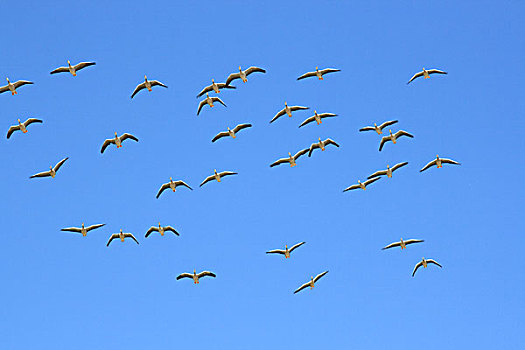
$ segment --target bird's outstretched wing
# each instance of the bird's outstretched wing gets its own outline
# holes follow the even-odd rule
[[[234,133],[236,133],[243,129],[252,127],[252,124],[247,123],[245,124],[240,124],[236,126],[233,130]]]
[[[303,155],[309,152],[309,148],[307,148],[299,151],[293,156],[294,160],[296,160],[302,156]]]
[[[398,123],[398,120],[394,120],[390,121],[387,121],[383,123],[379,126],[380,129],[384,129],[384,128],[392,125]]]
[[[154,232],[158,232],[160,230],[157,227],[153,226],[149,228],[145,235],[145,238],[147,238],[150,234]]]
[[[285,163],[289,163],[289,158],[283,158],[279,159],[270,165],[270,167],[272,167]]]
[[[80,233],[82,232],[80,228],[74,227],[68,227],[66,228],[62,228],[61,231],[65,231],[69,232]]]
[[[320,148],[320,145],[317,143],[312,143],[308,151],[308,157],[311,157],[311,155],[313,151],[314,150]]]
[[[81,62],[74,66],[74,69],[77,71],[90,66],[96,65],[96,63],[94,62]]]
[[[57,163],[53,169],[56,173],[60,168],[69,158],[70,157],[68,157],[67,157],[63,159]]]
[[[203,271],[198,274],[197,275],[198,278],[207,277],[214,277],[215,279],[216,275],[212,272],[208,271]]]
[[[412,274],[412,276],[413,278],[416,272],[419,268],[420,267],[424,264],[421,261],[416,264]]]
[[[315,120],[315,116],[311,116],[313,117],[310,117],[303,121],[299,126],[299,128],[312,122]]]
[[[55,74],[65,72],[69,72],[69,68],[67,67],[59,67],[49,73],[51,74]]]
[[[169,183],[166,183],[162,185],[159,190],[156,196],[156,198],[160,198],[159,197],[166,189],[170,188],[170,187]]]
[[[400,246],[402,244],[399,242],[395,242],[393,243],[392,243],[382,248],[382,250],[390,249],[391,248]]]
[[[201,97],[203,95],[208,92],[212,91],[213,89],[212,85],[208,85],[210,86],[207,86],[201,90],[201,92],[195,97],[197,98]]]
[[[232,81],[236,79],[239,79],[240,77],[240,73],[233,73],[229,75],[225,83],[225,85],[229,86]]]
[[[29,126],[30,124],[37,123],[43,123],[43,121],[39,119],[35,118],[29,118],[23,123],[25,127]]]
[[[448,74],[447,72],[436,69],[431,69],[427,71],[429,75],[430,74]]]
[[[329,272],[327,271],[325,271],[321,273],[316,276],[313,281],[314,281],[314,283],[318,281],[321,278]]]
[[[119,234],[112,234],[110,237],[110,238],[107,243],[107,246],[108,248],[113,239],[118,238],[119,236]]]
[[[391,169],[392,172],[402,167],[407,165],[409,163],[407,162],[401,162],[403,163],[399,163],[393,166]]]
[[[258,72],[262,73],[266,73],[267,72],[263,69],[255,66],[252,66],[245,70],[245,73],[247,76],[253,73]]]
[[[7,135],[7,139],[9,139],[13,133],[14,132],[20,130],[20,126],[18,125],[13,125],[15,126],[11,126],[8,131]]]
[[[212,101],[214,102],[218,102],[224,106],[225,107],[227,107],[223,101],[218,97],[214,96],[213,98],[212,96]]]
[[[164,84],[156,80],[152,80],[154,81],[150,81],[150,85],[153,86],[160,86],[166,88],[167,88],[169,87]]]
[[[280,110],[271,120],[270,123],[274,122],[276,120],[280,117],[286,114],[286,113],[285,109]]]
[[[239,173],[228,171],[224,171],[220,173],[219,174],[219,175],[221,178],[227,176],[233,175],[237,175]]]
[[[294,293],[295,294],[310,286],[310,282],[306,282],[308,283],[305,283],[295,290]]]
[[[124,236],[124,237],[128,237],[133,239],[138,245],[139,243],[136,238],[135,238],[133,234],[129,233],[125,233]]]
[[[86,232],[88,232],[95,229],[105,226],[105,224],[96,224],[89,226],[85,228]]]
[[[434,264],[440,267],[441,269],[442,267],[442,265],[441,265],[434,260],[432,259],[428,259],[426,260],[428,265],[428,263]]]
[[[266,254],[280,254],[284,255],[285,253],[285,251],[281,249],[276,249],[268,251],[267,250]]]
[[[138,138],[137,138],[133,135],[128,133],[124,133],[124,134],[120,136],[120,140],[123,141],[127,139],[129,139],[133,140],[137,142],[139,141]]]
[[[202,100],[199,104],[197,113],[197,117],[199,115],[201,110],[203,107],[203,106],[207,104],[207,100],[205,99],[206,100]]]
[[[214,174],[209,176],[200,184],[200,188],[201,187],[208,182],[214,180],[215,178]]]
[[[30,178],[45,177],[51,176],[51,172],[49,171],[44,171],[46,172],[41,172],[33,175],[31,176],[30,177]]]
[[[405,245],[419,243],[424,242],[424,240],[413,239],[409,239],[409,240],[404,241]]]
[[[175,235],[180,236],[180,234],[171,226],[168,226],[164,227],[165,232],[166,231],[170,231],[174,233]]]
[[[395,137],[398,138],[402,136],[406,136],[411,138],[415,137],[413,135],[403,130],[400,130],[395,133]]]
[[[382,138],[380,142],[379,151],[381,151],[385,143],[389,141],[392,141],[390,136],[386,136],[382,137]]]
[[[339,69],[329,68],[325,68],[327,69],[320,70],[321,75],[323,75],[331,73],[340,72],[340,70]]]
[[[140,91],[146,87],[146,83],[144,82],[138,85],[137,86],[133,92],[131,96],[132,99],[139,91]]]
[[[385,170],[379,170],[381,171],[377,171],[369,176],[368,177],[367,179],[371,179],[376,177],[383,176],[387,174],[387,171]]]
[[[178,186],[180,185],[185,187],[191,190],[193,189],[187,184],[183,181],[181,180],[179,180],[175,182],[175,185]]]
[[[374,131],[375,129],[375,128],[371,126],[366,126],[368,127],[364,127],[360,129],[359,128],[359,132],[368,131]]]
[[[103,144],[100,152],[103,153],[104,153],[105,150],[110,144],[115,143],[114,139],[106,139]]]
[[[414,80],[419,77],[423,76],[425,74],[422,72],[422,71],[415,74],[414,75],[407,83],[407,85],[411,83]]]
[[[344,189],[343,192],[349,191],[352,190],[359,189],[360,187],[360,185],[359,184],[356,184],[352,185]]]
[[[212,140],[212,142],[214,142],[221,138],[229,136],[229,133],[227,132],[221,132],[217,134]]]
[[[462,164],[451,159],[444,158],[440,158],[441,162],[444,163],[451,164],[460,165]]]
[[[20,80],[14,83],[13,84],[15,88],[15,89],[20,87],[24,85],[33,84],[34,84],[34,83],[30,81]]]
[[[422,172],[433,166],[437,164],[437,160],[435,159],[425,165],[420,171],[421,172]]]
[[[193,275],[189,273],[183,273],[179,275],[178,275],[176,279],[179,280],[183,278],[189,278],[193,279]]]
[[[305,244],[305,242],[301,242],[299,243],[298,243],[291,247],[289,250],[290,253],[297,248],[304,244]]]
[[[371,184],[380,179],[380,177],[376,177],[374,178],[366,180],[368,181],[363,182],[364,185],[367,186],[370,184]]]
[[[309,77],[313,77],[316,76],[316,72],[308,72],[304,74],[297,78],[297,80],[301,80]]]

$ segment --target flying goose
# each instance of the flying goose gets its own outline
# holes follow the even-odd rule
[[[263,69],[258,67],[253,66],[243,71],[239,65],[239,72],[237,73],[233,73],[229,75],[225,83],[228,87],[232,81],[236,79],[242,79],[243,83],[247,82],[247,76],[253,73],[258,72],[265,73],[267,72]]]
[[[132,99],[140,90],[146,89],[151,92],[153,86],[160,86],[166,88],[167,88],[167,86],[160,82],[156,80],[154,80],[148,81],[147,77],[145,74],[144,79],[145,81],[137,86],[131,96]]]
[[[415,274],[419,267],[423,266],[425,269],[427,266],[427,264],[434,264],[442,268],[442,266],[438,263],[432,259],[426,259],[423,257],[421,261],[417,263],[413,271],[412,277],[414,277]]]
[[[199,284],[199,280],[200,278],[209,276],[210,277],[214,277],[215,279],[216,275],[212,272],[208,271],[203,271],[198,274],[197,275],[196,270],[194,270],[193,274],[189,273],[183,273],[176,277],[178,278],[175,279],[179,280],[183,278],[189,278],[193,279],[194,283],[195,284]]]
[[[322,119],[332,117],[336,117],[337,115],[338,114],[328,113],[324,113],[318,114],[317,111],[314,110],[314,115],[308,118],[299,125],[299,128],[310,123],[314,121],[316,121],[317,125],[321,124],[322,123]]]
[[[441,74],[447,74],[449,73],[436,69],[425,70],[425,68],[424,67],[422,71],[415,74],[407,83],[408,84],[409,84],[414,80],[419,77],[424,76],[425,80],[426,79],[430,77],[430,74],[436,74],[434,73]]]
[[[20,80],[13,83],[10,82],[9,78],[6,78],[7,82],[7,85],[5,86],[0,87],[0,93],[5,93],[3,92],[11,91],[12,95],[18,94],[16,90],[17,89],[22,86],[25,85],[30,84],[34,84],[34,83],[30,81]]]
[[[76,72],[82,69],[97,64],[94,62],[81,62],[73,66],[71,65],[69,60],[66,62],[68,63],[68,67],[60,67],[49,73],[52,74],[60,73],[64,72],[68,72],[75,76],[77,75]]]
[[[212,142],[214,142],[221,138],[225,137],[230,136],[233,138],[236,138],[236,133],[243,129],[252,127],[252,125],[250,124],[240,124],[235,127],[236,128],[230,129],[228,126],[227,131],[226,131],[218,133],[212,140]]]
[[[214,96],[215,97],[210,97],[207,92],[206,94],[206,98],[199,103],[198,111],[197,112],[197,116],[198,116],[202,108],[207,104],[211,107],[214,107],[214,102],[218,102],[224,106],[226,107],[225,103],[218,97]]]
[[[331,144],[337,147],[339,147],[339,146],[336,142],[329,138],[328,138],[323,141],[322,142],[321,138],[318,138],[319,142],[315,143],[314,143],[310,146],[308,155],[310,158],[312,153],[315,149],[319,148],[323,151],[324,151],[326,146]]]
[[[276,249],[272,250],[266,252],[266,254],[281,254],[285,256],[285,258],[289,258],[292,251],[304,244],[305,244],[305,242],[301,242],[296,244],[289,249],[288,248],[286,244],[284,250],[280,249]]]
[[[221,182],[221,179],[226,176],[233,175],[237,175],[237,173],[229,171],[224,171],[220,173],[217,173],[216,169],[214,169],[214,174],[207,177],[200,185],[201,188],[204,184],[205,184],[210,181],[215,180],[218,182]]]
[[[437,168],[442,168],[442,164],[444,163],[449,164],[461,165],[461,163],[459,163],[453,160],[445,158],[440,158],[439,155],[436,155],[436,159],[430,162],[421,169],[420,172],[422,172],[435,165],[436,165]]]
[[[292,112],[294,111],[301,110],[305,110],[309,109],[308,107],[300,106],[289,106],[288,107],[287,102],[285,102],[285,107],[281,110],[274,116],[270,122],[271,123],[278,119],[280,117],[286,114],[287,115],[290,117],[292,117]]]
[[[292,167],[296,166],[296,162],[298,158],[305,154],[309,152],[309,148],[307,148],[297,152],[293,157],[290,152],[288,153],[289,157],[287,158],[282,158],[276,161],[269,166],[272,167],[285,163],[289,163],[291,168]]]
[[[170,231],[174,233],[175,235],[180,236],[180,235],[173,227],[169,226],[161,226],[159,221],[158,226],[159,227],[154,226],[150,227],[146,234],[145,233],[145,238],[146,238],[153,232],[159,232],[161,236],[164,236],[164,234],[166,231]]]
[[[208,86],[207,86],[196,96],[197,98],[202,96],[203,95],[208,92],[214,91],[216,93],[220,93],[220,89],[236,89],[236,87],[227,85],[224,83],[215,83],[214,79],[212,79],[212,84]]]
[[[165,190],[169,188],[174,192],[176,192],[176,187],[178,186],[182,186],[186,187],[191,190],[193,189],[183,181],[182,180],[174,181],[173,182],[172,177],[170,177],[170,181],[169,182],[162,185],[158,192],[156,196],[156,198],[160,198],[159,197]]]
[[[397,139],[402,136],[406,136],[411,138],[415,137],[413,135],[403,130],[400,130],[398,131],[394,134],[393,135],[390,129],[389,131],[390,134],[391,135],[382,137],[379,148],[379,151],[381,151],[385,143],[391,141],[395,144],[397,143]]]
[[[83,222],[80,228],[74,227],[72,227],[62,228],[61,231],[65,231],[77,233],[80,233],[85,237],[89,231],[99,228],[105,225],[106,224],[97,224],[86,227],[85,228],[84,223]]]
[[[136,137],[128,133],[125,133],[120,136],[119,137],[116,131],[115,133],[115,137],[111,139],[106,139],[103,144],[101,149],[101,153],[104,153],[105,149],[111,144],[115,144],[117,148],[121,148],[122,146],[122,142],[128,138],[137,142],[139,141]]]
[[[408,164],[408,162],[402,162],[404,163],[399,163],[395,165],[391,168],[387,164],[387,168],[388,169],[384,170],[377,171],[368,177],[367,179],[371,179],[373,178],[382,176],[387,175],[388,178],[391,178],[394,171]]]
[[[9,139],[13,132],[20,130],[24,133],[27,133],[27,126],[33,123],[42,123],[43,121],[39,119],[33,118],[28,118],[25,122],[21,123],[20,119],[18,119],[18,125],[14,125],[9,128],[7,135],[7,139]]]
[[[378,124],[374,123],[374,126],[367,126],[359,130],[360,132],[367,131],[376,131],[379,135],[383,133],[382,129],[383,130],[386,127],[397,123],[399,121],[397,120],[393,120],[391,121],[387,121],[378,126],[376,125]]]
[[[363,183],[358,180],[358,184],[353,185],[343,190],[343,192],[344,192],[361,188],[361,189],[366,190],[366,187],[372,183],[380,179],[380,177],[376,177],[363,182]]]
[[[405,241],[401,238],[399,242],[394,242],[382,248],[382,250],[384,250],[400,246],[402,250],[405,249],[406,249],[406,245],[424,242],[424,240],[412,239],[407,240]]]
[[[295,290],[294,293],[295,294],[304,289],[308,287],[310,287],[312,290],[315,286],[315,283],[322,277],[329,272],[327,271],[317,275],[315,278],[312,276],[310,281],[305,283]]]
[[[119,233],[112,234],[108,242],[107,241],[107,246],[108,248],[113,239],[120,239],[121,242],[124,242],[124,239],[130,237],[128,238],[132,238],[138,245],[139,243],[132,233],[123,233],[121,228]]]
[[[69,157],[66,157],[60,161],[53,167],[49,166],[50,170],[48,171],[43,172],[30,176],[30,178],[43,177],[49,177],[49,176],[53,178],[55,177],[57,172],[63,164],[67,161]]]
[[[340,70],[338,69],[328,68],[320,70],[316,67],[315,71],[309,72],[306,73],[297,78],[297,80],[301,80],[309,77],[313,77],[317,76],[319,80],[323,80],[323,75],[330,73],[339,72]]]

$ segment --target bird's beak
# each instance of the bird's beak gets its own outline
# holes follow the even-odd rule
[[[18,119],[19,124],[20,123],[20,119]]]
[[[172,181],[172,177],[170,177],[170,181]]]
[[[239,68],[240,72],[242,70],[240,65]]]
[[[316,70],[318,70],[318,66],[316,66]]]
[[[214,82],[214,79],[212,77],[212,82]]]
[[[321,138],[319,136],[318,140],[321,141]]]
[[[69,66],[70,62],[70,61],[68,60],[67,62]]]
[[[288,152],[289,156],[291,156],[291,154],[292,153]]]
[[[147,76],[145,75],[144,74],[144,79],[147,80]]]
[[[117,136],[117,132],[113,133],[116,135],[114,136]]]

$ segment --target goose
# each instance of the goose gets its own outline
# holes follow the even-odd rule
[[[14,95],[18,94],[16,90],[17,89],[22,86],[25,85],[30,84],[34,84],[34,83],[30,81],[20,80],[13,83],[10,82],[9,78],[6,78],[7,82],[7,85],[5,86],[0,87],[0,93],[5,93],[3,92],[11,91],[12,95]]]
[[[227,131],[226,131],[218,133],[212,140],[212,142],[214,142],[221,138],[229,136],[233,137],[231,138],[236,138],[236,133],[243,129],[252,127],[252,125],[250,124],[240,124],[235,127],[236,128],[230,129],[228,126]]]
[[[390,121],[387,121],[378,126],[376,125],[378,124],[374,123],[374,126],[367,126],[359,130],[360,132],[367,131],[374,131],[378,132],[376,133],[380,135],[384,132],[382,130],[386,127],[398,123],[398,120],[394,120]]]
[[[158,224],[158,227],[154,226],[150,227],[146,234],[145,233],[145,238],[146,238],[153,232],[159,232],[161,236],[164,236],[164,234],[166,231],[170,231],[174,233],[175,235],[180,236],[180,235],[173,227],[169,226],[161,226],[160,221]]]
[[[214,174],[207,177],[200,185],[201,188],[204,184],[205,184],[210,181],[215,180],[218,182],[221,182],[221,179],[226,176],[233,175],[237,175],[237,173],[235,172],[228,171],[224,171],[220,173],[217,173],[216,169],[214,169]]]
[[[105,226],[105,224],[97,224],[86,227],[85,228],[84,223],[82,223],[80,228],[74,227],[72,227],[62,228],[61,231],[65,231],[69,232],[80,233],[85,237],[89,231]]]
[[[387,164],[387,168],[388,169],[384,170],[377,171],[368,177],[367,179],[371,179],[373,178],[382,176],[387,175],[388,178],[391,178],[394,171],[408,164],[408,162],[402,162],[404,163],[399,163],[395,165],[391,168]]]
[[[111,139],[106,139],[103,144],[101,149],[101,153],[104,153],[105,149],[111,144],[115,144],[117,148],[121,148],[122,146],[122,142],[127,139],[129,139],[133,140],[137,142],[139,141],[136,137],[128,133],[125,133],[120,136],[119,137],[116,131],[115,134],[114,132],[115,137]]]
[[[7,139],[11,138],[12,133],[19,130],[23,132],[24,133],[28,133],[27,126],[33,123],[43,123],[43,121],[39,119],[33,118],[29,118],[24,122],[22,124],[20,119],[18,119],[18,125],[14,125],[9,128],[7,135]]]
[[[305,283],[295,290],[294,293],[295,294],[308,287],[310,287],[310,289],[313,289],[315,287],[315,283],[322,277],[328,273],[328,271],[326,271],[322,273],[317,275],[315,278],[312,276],[310,281]]]
[[[289,151],[288,153],[289,157],[287,158],[282,158],[276,161],[269,166],[272,167],[285,163],[289,163],[291,168],[297,165],[296,162],[298,158],[305,154],[309,152],[309,148],[307,148],[297,152],[293,157]]]
[[[272,250],[266,252],[266,254],[281,254],[285,256],[285,258],[290,258],[290,255],[292,251],[304,244],[305,244],[305,242],[301,242],[296,244],[289,249],[287,245],[285,245],[285,249],[284,250],[280,249],[276,249]]]
[[[287,115],[290,117],[292,117],[292,112],[294,111],[301,110],[305,110],[309,109],[308,107],[300,106],[289,106],[288,107],[287,102],[285,102],[285,107],[281,110],[271,119],[270,123],[274,122],[276,120],[280,117],[286,114]]]
[[[66,62],[68,63],[68,67],[60,67],[50,72],[50,74],[62,73],[63,72],[68,72],[75,76],[77,75],[76,72],[84,68],[95,65],[97,64],[94,62],[81,62],[73,66],[71,64],[69,60]]]
[[[146,89],[151,92],[153,86],[160,86],[166,88],[167,88],[167,86],[160,82],[156,80],[154,80],[148,81],[147,77],[145,74],[144,79],[145,81],[137,86],[133,92],[131,96],[131,100],[140,90]]]
[[[361,188],[362,190],[366,190],[366,187],[372,183],[380,179],[380,177],[376,177],[363,182],[363,183],[358,180],[358,184],[355,184],[343,190],[343,192],[344,192]]]
[[[314,121],[316,121],[317,125],[321,124],[322,123],[322,119],[326,118],[335,117],[337,116],[337,114],[329,113],[324,113],[318,114],[316,110],[314,110],[314,115],[308,118],[299,125],[299,128],[310,123]]]
[[[319,148],[323,151],[324,151],[326,146],[329,145],[333,145],[337,147],[339,147],[339,146],[336,142],[329,138],[328,138],[323,141],[322,142],[321,138],[318,138],[319,142],[315,143],[314,143],[310,146],[308,155],[310,158],[313,151],[314,150]]]
[[[422,172],[435,165],[436,165],[437,168],[442,168],[442,166],[445,162],[445,164],[450,164],[461,165],[461,163],[455,161],[450,159],[444,158],[440,158],[439,155],[436,155],[436,159],[430,162],[421,169],[420,172]]]
[[[120,232],[111,235],[109,240],[107,243],[107,247],[109,247],[110,243],[115,239],[120,239],[121,242],[124,242],[124,239],[129,237],[130,238],[134,240],[138,245],[139,243],[132,233],[124,233],[123,234],[122,229],[120,229]]]
[[[425,80],[426,79],[430,77],[430,74],[447,74],[449,73],[436,69],[425,70],[425,68],[424,67],[422,71],[415,74],[407,83],[408,84],[409,84],[414,80],[419,77],[424,76]]]
[[[176,187],[179,186],[183,186],[191,190],[193,189],[183,181],[182,180],[174,181],[173,182],[172,177],[170,177],[170,181],[169,182],[162,185],[157,194],[156,196],[157,200],[161,194],[167,189],[169,188],[174,192],[176,192]]]
[[[426,268],[428,264],[434,264],[442,268],[442,266],[434,260],[432,259],[426,259],[423,257],[421,261],[416,264],[415,267],[413,271],[412,277],[414,277],[415,274],[419,267],[424,266],[422,267]]]
[[[208,86],[205,87],[196,97],[198,98],[205,94],[205,93],[213,91],[216,93],[220,93],[220,89],[236,89],[236,87],[227,85],[224,83],[215,83],[214,79],[212,79],[212,84]]]
[[[30,176],[30,178],[43,177],[50,177],[54,178],[55,177],[57,172],[63,164],[67,161],[69,157],[66,157],[57,163],[54,167],[50,166],[50,170],[48,171],[43,172]]]
[[[424,242],[424,240],[412,239],[407,240],[405,241],[401,238],[399,242],[394,242],[382,248],[382,250],[384,250],[400,246],[402,250],[405,249],[406,249],[406,245]]]
[[[320,70],[316,67],[315,71],[309,72],[306,73],[297,78],[297,80],[301,80],[309,77],[313,77],[317,76],[319,80],[324,80],[323,77],[323,75],[330,73],[338,72],[340,71],[339,69],[329,68],[324,69]]]
[[[194,283],[195,284],[199,284],[199,279],[203,277],[214,277],[215,279],[216,275],[212,272],[208,271],[203,271],[197,274],[195,269],[193,273],[194,274],[188,273],[183,273],[176,277],[178,278],[175,279],[179,280],[183,278],[189,278],[193,279]]]
[[[379,151],[381,151],[385,143],[391,141],[395,144],[397,143],[397,140],[399,137],[406,136],[411,138],[415,137],[413,135],[403,130],[398,131],[394,134],[393,135],[390,129],[389,131],[390,136],[386,136],[382,137],[379,148]]]
[[[263,69],[258,67],[252,66],[247,69],[243,71],[239,65],[239,72],[237,73],[233,73],[229,75],[225,83],[228,87],[232,81],[236,79],[241,79],[245,84],[247,81],[247,76],[256,72],[265,73],[267,72]]]
[[[214,102],[218,102],[224,106],[225,107],[227,107],[223,101],[218,97],[214,96],[215,97],[210,97],[207,92],[206,94],[206,98],[199,103],[198,111],[197,112],[197,116],[199,115],[202,108],[207,104],[211,107],[214,107]]]

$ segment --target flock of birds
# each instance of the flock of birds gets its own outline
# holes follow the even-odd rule
[[[219,103],[226,107],[225,103],[217,96],[209,96],[210,92],[219,93],[225,89],[237,89],[230,84],[239,78],[244,84],[248,81],[247,77],[254,73],[267,73],[264,69],[252,66],[245,70],[240,67],[238,72],[230,74],[224,83],[216,83],[213,78],[211,85],[206,86],[196,97],[206,96],[198,105],[197,116],[205,106],[214,107],[214,103]],[[287,163],[292,167],[296,166],[299,158],[307,153],[310,158],[313,151],[317,149],[324,151],[329,144],[339,148],[338,143],[329,138],[322,141],[320,137],[317,142],[313,143],[307,148],[301,150],[293,155],[289,152],[288,156],[277,160],[269,166],[273,167]],[[384,176],[391,178],[396,170],[406,166],[409,162],[402,162],[391,167],[387,165],[386,169],[377,171],[370,175],[366,181],[357,183],[345,188],[343,192],[359,189],[366,190],[368,186]],[[117,148],[121,148],[124,141],[129,139],[138,142],[138,138],[131,134],[125,133],[119,136],[115,131],[114,137],[104,140],[100,152],[102,153],[113,143]],[[10,139],[14,132],[19,131],[27,134],[29,125],[44,122],[38,118],[29,118],[23,122],[18,118],[18,124],[9,127],[6,139]],[[76,76],[78,71],[96,64],[95,62],[81,62],[72,66],[68,60],[68,66],[55,69],[49,74],[66,73]],[[396,144],[401,137],[413,138],[415,136],[401,129],[394,133],[389,129],[389,135],[382,137],[379,144],[379,152],[388,141]],[[215,142],[224,137],[235,138],[240,131],[252,127],[248,122],[218,133],[211,141]],[[300,128],[314,122],[318,125],[322,123],[323,119],[338,117],[335,113],[319,113],[315,110],[313,115],[304,120],[299,126]],[[134,89],[131,98],[141,91],[145,89],[151,92],[153,87],[157,86],[167,88],[166,85],[156,80],[150,80],[144,75],[144,81]],[[271,124],[284,115],[291,117],[293,112],[308,110],[306,106],[289,106],[286,101],[284,107],[270,120]],[[316,78],[324,80],[324,75],[339,72],[339,69],[328,68],[319,70],[317,66],[315,71],[307,72],[296,79]],[[398,119],[360,128],[359,132],[374,131],[379,135],[383,135],[384,129],[398,123]],[[175,181],[170,177],[169,181],[161,186],[156,196],[158,199],[164,191],[169,189],[176,193],[177,187],[182,186],[194,190],[182,180]],[[30,81],[20,80],[13,83],[7,78],[7,85],[0,88],[0,94],[9,91],[15,96],[20,87],[34,83]],[[34,174],[30,178],[54,177],[68,159],[68,156],[58,162],[55,166],[50,166],[48,171],[41,172]],[[195,269],[192,273],[181,273],[176,279],[191,278],[195,284],[199,284],[199,279],[205,277],[217,277],[212,271],[203,271],[198,274]],[[444,164],[461,164],[451,159],[442,158],[438,155],[420,170],[420,173],[434,166],[441,169]],[[68,227],[60,230],[64,231],[78,233],[86,236],[88,232],[102,227],[106,224],[97,224],[85,227],[83,222],[80,227]],[[150,227],[146,233],[145,238],[154,232],[158,232],[162,237],[167,232],[171,232],[179,237],[179,233],[171,226],[162,226],[159,221],[157,226]],[[385,250],[400,247],[403,251],[408,245],[425,242],[423,240],[413,239],[401,240],[394,242],[381,249]],[[223,178],[237,173],[230,171],[219,172],[215,169],[213,174],[205,178],[200,187],[213,180],[220,182]],[[300,242],[289,248],[269,250],[266,254],[277,254],[290,258],[292,252],[306,242]],[[121,228],[119,233],[112,234],[107,243],[108,248],[114,239],[118,239],[123,243],[127,237],[140,244],[132,233],[124,233]],[[324,271],[300,286],[293,293],[297,293],[306,288],[314,288],[316,282],[329,272]],[[448,74],[438,69],[423,70],[412,77],[407,84],[420,77],[429,78],[431,74]],[[421,266],[425,268],[430,264],[442,267],[439,263],[432,259],[423,258],[414,266],[412,277]]]

